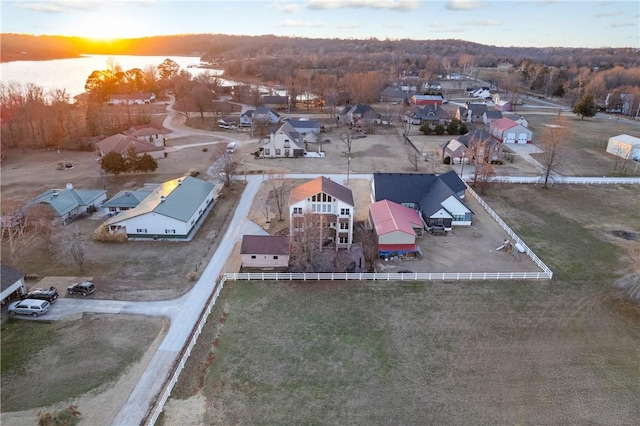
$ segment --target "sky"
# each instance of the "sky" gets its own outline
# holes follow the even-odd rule
[[[312,38],[364,39],[368,38],[429,40],[436,39],[460,39],[488,45],[528,47],[623,47],[640,48],[640,1],[516,0],[459,0],[437,1],[413,0],[297,0],[229,1],[207,0],[0,0],[1,32],[6,33],[77,36],[97,38],[134,38],[161,35],[194,34],[273,35]]]

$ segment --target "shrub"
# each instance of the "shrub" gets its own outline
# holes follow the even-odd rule
[[[434,130],[437,135],[443,135],[445,133],[445,129],[444,126],[443,126],[439,124],[439,125],[436,126]]]
[[[193,282],[197,280],[199,276],[198,277],[198,273],[194,272],[189,272],[187,275],[187,277],[188,281]]]
[[[203,147],[205,148],[202,148],[203,153],[204,152],[208,152],[208,148],[207,147]]]
[[[93,240],[98,242],[117,243],[123,243],[127,241],[127,237],[126,233],[122,232],[112,233],[109,232],[106,226],[100,225],[94,232]]]
[[[188,173],[186,174],[192,177],[197,177],[200,173],[200,172],[194,169],[189,169]]]
[[[444,164],[448,165],[451,164],[451,157],[444,157],[443,161],[443,165]]]

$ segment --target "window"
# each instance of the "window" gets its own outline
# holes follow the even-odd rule
[[[270,155],[270,149],[266,148],[264,150],[264,154],[266,155]]]
[[[349,223],[345,222],[341,222],[340,225],[340,229],[343,230],[348,230],[349,228]]]
[[[302,214],[302,208],[300,207],[294,207],[293,210],[293,214]]]
[[[256,255],[251,255],[251,259],[256,259]]]
[[[348,244],[348,237],[340,237],[339,240],[340,244]]]
[[[285,149],[284,154],[285,157],[289,157],[290,155],[290,151],[289,149]]]
[[[340,212],[341,215],[346,216],[350,215],[350,209],[348,208],[342,208]]]
[[[136,233],[147,233],[147,229],[143,229],[140,228],[136,229]]]
[[[281,154],[281,150],[280,149],[276,149],[275,151],[275,155],[279,155]]]
[[[278,255],[274,255],[273,258],[275,260],[279,259],[278,258]]]
[[[176,230],[174,229],[165,229],[165,234],[175,234],[176,232]]]
[[[116,212],[117,209],[114,207],[110,207],[109,210],[111,212]]]
[[[453,217],[453,221],[464,221],[465,219],[465,215],[458,214],[454,214]]]

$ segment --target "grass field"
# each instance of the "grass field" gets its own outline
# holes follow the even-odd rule
[[[639,187],[563,187],[549,190],[526,186],[496,186],[488,196],[490,202],[554,271],[556,279],[548,282],[390,282],[229,282],[209,324],[176,388],[170,406],[179,411],[180,402],[199,397],[199,423],[213,424],[635,424],[640,412],[640,310],[612,285],[632,267],[622,260],[627,251],[639,247],[639,241],[620,240],[611,233],[616,229],[640,236]],[[164,425],[180,423],[167,407]],[[614,212],[599,201],[606,197],[617,207]]]

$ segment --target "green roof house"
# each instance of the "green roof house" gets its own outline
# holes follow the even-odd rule
[[[136,191],[121,191],[102,204],[102,207],[105,215],[111,215],[134,208],[138,205],[151,194],[152,190],[140,190]]]
[[[144,239],[165,240],[169,239],[190,240],[196,232],[198,227],[214,202],[214,184],[189,176],[175,179],[162,183],[134,208],[121,212],[107,220],[105,224],[111,233],[125,232],[129,239]]]
[[[98,210],[102,204],[106,199],[106,190],[81,190],[75,189],[71,183],[67,183],[65,189],[55,189],[49,190],[41,194],[31,201],[30,204],[47,204],[51,206],[56,214],[65,225],[76,216],[81,214]]]

